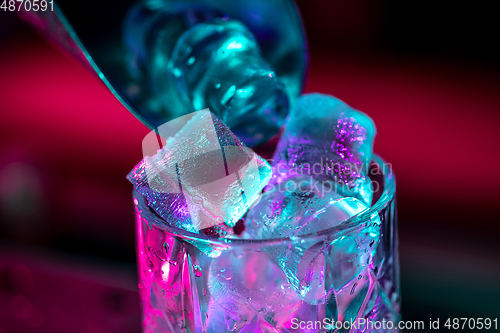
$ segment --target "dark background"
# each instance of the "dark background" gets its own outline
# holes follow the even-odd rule
[[[310,44],[311,64],[306,90],[333,94],[372,116],[379,130],[374,150],[392,164],[396,173],[399,214],[402,308],[404,320],[427,320],[440,318],[442,324],[449,317],[495,317],[500,315],[500,257],[498,247],[500,228],[498,212],[500,180],[498,172],[500,136],[500,52],[497,46],[500,27],[494,4],[475,2],[449,4],[427,1],[412,2],[391,0],[366,1],[356,0],[301,1],[297,3],[302,13]],[[23,332],[140,332],[140,317],[135,274],[134,225],[130,185],[124,177],[142,157],[141,143],[148,130],[118,102],[99,80],[73,59],[53,48],[14,15],[0,11],[0,333]]]

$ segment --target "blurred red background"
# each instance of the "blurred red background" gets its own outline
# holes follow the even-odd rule
[[[389,0],[371,1],[298,1],[310,42],[311,66],[305,90],[332,94],[370,115],[377,125],[376,152],[393,165],[397,179],[403,307],[403,320],[456,317],[492,317],[499,314],[500,280],[500,258],[497,241],[500,228],[496,205],[499,201],[500,178],[498,174],[500,135],[500,54],[494,45],[500,30],[492,7],[455,5],[451,7],[428,2],[411,5]],[[0,13],[0,333],[49,331],[56,332],[92,332],[140,332],[140,317],[135,277],[134,226],[130,184],[124,177],[142,157],[141,143],[148,130],[116,100],[99,79],[74,60],[52,47],[11,13]]]

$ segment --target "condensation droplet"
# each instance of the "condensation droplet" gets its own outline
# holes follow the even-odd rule
[[[224,222],[223,218],[219,216],[219,217],[216,218],[216,220],[218,224],[222,224]]]
[[[358,284],[357,281],[353,286],[351,290],[350,295],[353,295],[355,291]]]
[[[192,201],[193,203],[197,204],[201,204],[203,203],[203,199],[201,197],[197,196],[193,196]]]
[[[255,178],[255,176],[251,174],[250,176],[249,174],[249,179],[252,180],[256,179]]]
[[[158,250],[154,250],[154,252],[153,252],[156,257],[157,258],[161,261],[165,261],[167,260],[161,252],[161,251],[157,249]]]
[[[217,83],[215,86],[216,89],[219,89],[221,87],[221,83]]]
[[[187,61],[187,65],[190,66],[194,64],[196,60],[195,57],[190,57]]]
[[[203,295],[206,296],[207,294],[207,292],[205,288],[203,288]]]
[[[163,246],[165,250],[166,254],[169,254],[170,247],[168,243],[166,241],[163,245]]]
[[[197,265],[193,265],[194,272],[196,277],[201,277],[202,275],[202,271],[201,267]]]

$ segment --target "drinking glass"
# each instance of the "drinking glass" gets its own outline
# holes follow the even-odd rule
[[[139,284],[143,313],[142,332],[183,332],[210,333],[233,332],[398,332],[400,302],[395,179],[390,166],[378,157],[374,157],[369,173],[374,185],[374,203],[370,209],[332,228],[312,234],[288,238],[258,240],[213,238],[208,235],[191,233],[168,225],[147,206],[146,199],[135,191],[133,197],[136,214],[136,238]],[[302,289],[297,289],[290,280],[297,278]]]

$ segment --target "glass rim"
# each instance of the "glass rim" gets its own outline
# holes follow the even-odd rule
[[[282,245],[286,243],[292,243],[303,242],[318,239],[323,239],[327,236],[331,236],[348,232],[359,227],[364,222],[370,221],[372,214],[377,213],[386,207],[394,197],[396,184],[395,177],[392,168],[389,163],[390,169],[382,168],[383,173],[384,189],[379,199],[370,208],[355,215],[336,226],[312,233],[297,236],[262,239],[219,238],[203,234],[190,232],[167,224],[163,219],[146,205],[145,198],[134,189],[133,196],[138,202],[137,204],[143,208],[140,214],[142,218],[147,220],[149,228],[156,227],[166,232],[171,236],[180,238],[186,241],[200,243],[205,243],[213,246],[225,248],[239,246],[263,246]],[[373,160],[380,166],[388,165],[379,155],[374,155]]]

